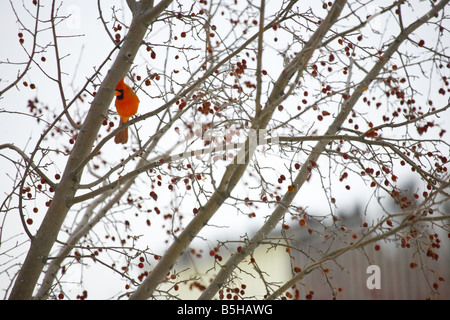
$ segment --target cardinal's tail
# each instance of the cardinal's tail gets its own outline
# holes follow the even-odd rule
[[[115,136],[114,140],[116,144],[120,144],[120,143],[124,144],[127,143],[128,139],[128,127],[126,127]],[[122,119],[120,119],[119,127],[120,126],[124,123],[123,122]]]

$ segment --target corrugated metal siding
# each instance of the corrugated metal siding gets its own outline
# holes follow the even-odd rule
[[[330,269],[326,277],[322,269],[317,269],[303,279],[299,285],[301,294],[300,298],[304,298],[310,289],[314,292],[313,299],[333,299],[332,289],[337,293],[336,299],[386,299],[390,300],[401,299],[450,299],[450,251],[448,247],[449,241],[441,241],[442,247],[435,251],[440,255],[437,261],[426,256],[426,252],[420,252],[420,257],[416,248],[395,248],[391,245],[378,244],[382,247],[377,252],[371,244],[362,251],[358,250],[350,251],[333,261],[329,261],[322,267]],[[380,269],[381,289],[368,289],[366,283],[367,279],[371,274],[366,273],[367,267],[372,264],[378,265]],[[315,243],[314,247],[325,251],[329,245]],[[305,256],[297,256],[296,261],[300,267],[305,260]],[[306,251],[309,244],[303,240],[300,245]],[[417,267],[411,269],[409,264],[413,261],[417,263]],[[433,283],[437,283],[439,287],[437,291],[433,289]],[[438,277],[442,277],[446,281],[440,281]],[[337,292],[338,288],[342,288],[342,292]],[[316,254],[315,259],[320,258]]]

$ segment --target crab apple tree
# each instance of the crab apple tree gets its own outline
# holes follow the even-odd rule
[[[450,31],[449,0],[423,1],[394,0],[274,1],[259,0],[199,1],[148,0],[100,1],[86,4],[70,1],[9,1],[0,62],[0,118],[4,126],[0,148],[2,199],[0,203],[0,290],[5,299],[175,299],[179,298],[220,299],[312,299],[321,295],[321,290],[304,285],[314,269],[329,283],[329,297],[337,298],[345,292],[340,283],[331,283],[341,271],[336,259],[361,253],[371,260],[368,250],[382,254],[386,246],[411,253],[403,267],[428,279],[427,295],[433,297],[448,289],[448,276],[430,266],[449,263],[443,252],[449,247],[449,183]],[[114,106],[116,85],[122,77],[140,99],[138,112],[122,125]],[[362,201],[356,220],[351,225],[342,210]],[[127,126],[130,138],[126,144],[114,144],[114,137]],[[282,271],[269,267],[285,261],[283,279],[276,278]]]

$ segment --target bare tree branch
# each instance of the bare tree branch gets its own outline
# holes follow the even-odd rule
[[[185,250],[189,244],[227,198],[242,176],[248,163],[236,165],[229,165],[217,189],[205,205],[200,210],[170,248],[149,276],[144,281],[142,285],[133,294],[129,299],[146,299],[150,297],[157,286],[170,269],[176,260]],[[319,44],[326,32],[332,25],[339,15],[344,6],[345,2],[341,1],[337,1],[324,22],[307,44],[305,49],[299,54],[283,72],[273,89],[266,106],[252,126],[258,129],[263,129],[267,124],[276,106],[274,102],[278,100],[289,80],[295,73],[305,67],[314,50]],[[249,159],[252,154],[248,147],[247,149],[241,149],[243,158]]]
[[[163,1],[158,5],[158,9],[151,15],[140,15],[134,17],[127,36],[110,71],[106,76],[95,97],[73,149],[62,177],[52,202],[41,226],[41,230],[46,230],[37,233],[31,245],[29,252],[9,297],[11,299],[30,299],[37,281],[69,208],[66,200],[74,195],[81,178],[81,171],[72,172],[88,154],[94,142],[95,138],[111,102],[115,85],[130,67],[149,25],[156,15],[169,5],[171,1]]]
[[[319,2],[278,1],[178,1],[128,0],[119,5],[91,4],[81,7],[57,1],[10,3],[16,20],[7,28],[18,29],[15,43],[7,43],[0,62],[2,78],[8,86],[0,92],[0,111],[7,128],[24,120],[0,147],[0,159],[6,163],[2,186],[5,197],[0,206],[4,218],[0,224],[0,288],[9,299],[76,299],[101,298],[103,293],[86,279],[98,270],[112,271],[110,299],[181,299],[198,295],[202,299],[295,299],[325,294],[337,299],[351,297],[352,292],[336,287],[341,270],[352,267],[346,261],[361,257],[375,263],[386,261],[378,253],[381,242],[403,248],[408,260],[396,261],[420,272],[425,283],[415,297],[445,295],[440,280],[449,277],[445,267],[448,231],[450,142],[445,122],[449,110],[449,29],[448,0],[421,2],[392,1],[381,8],[375,0]],[[140,100],[139,110],[123,124],[112,102],[118,80],[124,78]],[[86,33],[78,34],[78,9],[98,10],[99,19],[86,14]],[[81,43],[83,55],[74,58],[62,37]],[[110,139],[127,127],[131,137],[126,144],[114,144]],[[268,257],[285,266],[283,273],[273,274],[265,264]],[[109,47],[92,47],[87,36],[92,32]],[[324,288],[308,282],[323,275]],[[12,58],[18,48],[23,60]],[[52,85],[44,88],[42,78]],[[29,135],[24,147],[21,138]],[[347,210],[354,205],[354,216]]]
[[[256,248],[261,241],[272,231],[280,220],[306,180],[308,176],[312,163],[317,161],[327,145],[327,141],[319,141],[313,150],[293,182],[293,190],[285,193],[280,203],[272,213],[267,221],[259,230],[248,242],[241,252],[234,254],[221,269],[219,273],[202,294],[200,299],[212,299],[222,285],[241,261]],[[401,44],[408,36],[412,32],[432,17],[448,3],[448,0],[443,0],[431,10],[422,17],[407,28],[392,42],[382,57],[362,81],[350,97],[344,104],[339,115],[335,119],[326,132],[326,135],[334,135],[339,129],[363,93],[396,51]],[[345,4],[341,2],[334,2],[333,8],[335,5],[339,13]],[[331,21],[331,25],[336,18]],[[326,25],[326,21],[322,25]]]

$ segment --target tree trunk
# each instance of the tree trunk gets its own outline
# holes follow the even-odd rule
[[[60,229],[70,208],[69,202],[75,195],[81,179],[83,168],[79,168],[79,164],[88,156],[97,136],[103,120],[107,117],[107,111],[113,99],[115,86],[128,71],[140,47],[150,22],[173,1],[161,1],[154,9],[151,2],[140,2],[130,6],[133,11],[133,19],[129,31],[115,60],[100,87],[92,103],[69,158],[60,182],[56,188],[54,197],[39,229],[36,235],[32,240],[30,248],[10,294],[9,299],[31,299],[34,289],[49,256],[50,251],[57,238]]]

